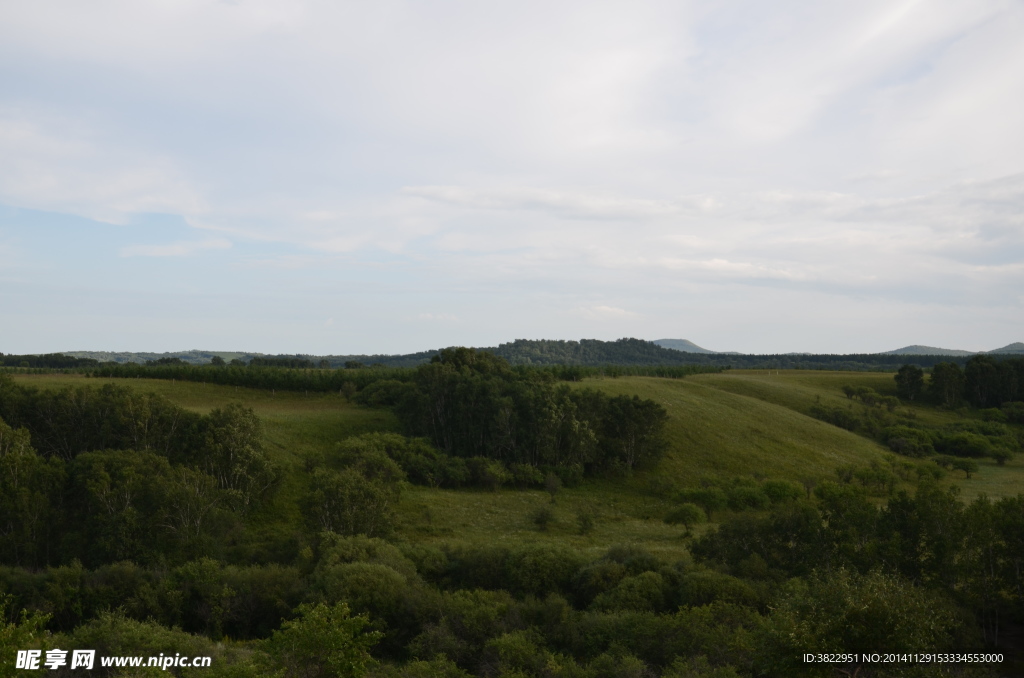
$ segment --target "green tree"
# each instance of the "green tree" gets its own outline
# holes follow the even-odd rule
[[[304,604],[297,607],[298,618],[283,623],[281,629],[274,632],[272,636],[261,644],[261,649],[266,653],[268,664],[287,678],[357,678],[363,676],[373,663],[369,651],[381,637],[380,632],[364,631],[370,620],[364,616],[351,616],[347,604],[339,603],[333,606]]]
[[[934,398],[948,407],[955,407],[963,397],[965,382],[964,373],[957,364],[949,362],[937,363],[932,369],[929,390]]]
[[[970,479],[972,473],[976,472],[980,469],[978,463],[972,459],[957,458],[951,463],[952,469],[964,471],[966,479]]]
[[[771,611],[761,633],[758,657],[759,668],[765,675],[808,676],[833,676],[833,666],[803,663],[802,655],[811,647],[817,652],[869,653],[874,652],[916,652],[915,648],[925,647],[937,652],[950,649],[958,624],[952,605],[936,593],[915,586],[895,575],[876,572],[861,576],[842,569],[813,575],[805,582],[794,581]],[[905,675],[903,666],[878,666],[876,676]],[[860,667],[853,667],[854,676]]]
[[[688,502],[680,505],[671,510],[664,520],[669,524],[682,524],[685,530],[684,534],[688,534],[691,526],[705,522],[707,518],[704,512],[700,507],[693,503]]]
[[[223,409],[215,409],[209,415],[205,448],[202,455],[205,471],[216,479],[220,488],[231,492],[237,499],[241,508],[245,510],[260,499],[274,483],[277,477],[277,470],[267,457],[263,445],[263,424],[252,409],[233,402]]]
[[[900,367],[894,378],[897,386],[898,395],[903,399],[911,401],[915,400],[924,388],[924,373],[922,369],[915,365],[907,364]]]
[[[603,425],[603,445],[608,451],[611,458],[616,460],[628,471],[656,460],[666,445],[663,435],[664,425],[668,418],[666,410],[659,404],[651,400],[643,400],[636,396],[617,396],[610,400],[606,409]]]
[[[340,472],[326,469],[315,469],[311,481],[311,489],[305,504],[306,519],[317,529],[329,531],[344,535],[364,534],[370,536],[380,536],[390,533],[393,520],[393,506],[398,498],[398,489],[368,479],[356,469],[345,469]]]
[[[59,524],[57,508],[64,479],[64,463],[58,458],[47,460],[39,456],[31,446],[29,432],[23,428],[15,430],[0,419],[0,562],[24,566],[36,566],[44,564],[48,559],[49,545]]]
[[[166,458],[151,453],[125,450],[80,453],[68,467],[73,496],[80,497],[75,517],[83,529],[73,531],[72,536],[82,539],[75,547],[82,550],[83,560],[99,563],[120,560],[149,560],[160,547],[161,527],[164,521],[162,511],[171,468]]]

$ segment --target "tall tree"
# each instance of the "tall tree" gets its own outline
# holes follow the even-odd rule
[[[929,390],[934,398],[948,407],[955,407],[962,400],[965,381],[963,372],[957,364],[950,362],[943,362],[935,365],[932,369]]]
[[[898,395],[905,400],[914,401],[924,388],[924,373],[922,369],[915,365],[908,364],[901,367],[895,376]]]

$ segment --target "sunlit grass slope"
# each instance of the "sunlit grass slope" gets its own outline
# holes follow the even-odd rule
[[[678,380],[631,377],[584,381],[580,386],[595,388],[613,395],[636,395],[658,401],[670,413],[666,431],[670,447],[653,473],[666,477],[681,485],[694,485],[702,478],[724,478],[755,475],[798,481],[833,476],[836,467],[849,464],[865,464],[884,457],[884,449],[874,442],[809,417],[786,405],[798,399],[784,387],[776,390],[776,402],[719,388],[713,383],[693,378]],[[751,391],[761,387],[755,383]]]
[[[694,375],[690,380],[722,390],[782,406],[806,414],[814,404],[844,405],[850,402],[842,392],[842,386],[868,387],[884,395],[896,395],[893,373],[801,370],[772,371],[760,370],[736,370],[715,374]],[[924,406],[903,404],[900,408],[912,411],[925,424],[940,425],[958,420],[961,416],[955,412]]]

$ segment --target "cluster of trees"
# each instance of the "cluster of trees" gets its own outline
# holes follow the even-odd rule
[[[165,358],[142,365],[137,363],[105,364],[87,372],[91,376],[109,378],[142,378],[176,380],[267,389],[313,392],[339,392],[350,397],[378,381],[411,381],[417,371],[407,367],[386,367],[380,364],[368,365],[358,361],[347,361],[340,369],[325,369],[324,360],[316,370],[312,364],[305,365],[302,359],[255,358],[248,364],[236,359],[226,363],[218,358],[208,365],[193,365],[176,358]],[[645,376],[667,378],[682,378],[694,374],[723,371],[721,367],[693,365],[616,366],[543,365],[539,366],[516,366],[511,369],[522,375],[532,374],[542,378],[571,382],[596,377]]]
[[[836,667],[804,664],[802,656],[809,648],[839,652],[992,651],[1009,621],[1022,614],[1020,563],[1024,560],[1024,498],[969,504],[925,481],[913,496],[898,493],[880,508],[853,484],[821,483],[812,496],[778,500],[770,511],[734,514],[721,528],[692,542],[695,561],[665,558],[635,545],[620,545],[597,555],[555,544],[429,546],[325,532],[290,563],[233,565],[205,558],[164,569],[120,562],[87,569],[76,563],[29,572],[0,567],[0,583],[15,609],[27,608],[46,615],[61,647],[93,647],[85,639],[98,640],[103,651],[129,646],[122,654],[136,654],[159,641],[158,653],[204,646],[218,660],[204,675],[260,676],[275,668],[287,676],[457,677],[506,675],[529,676],[728,678],[762,675],[831,676]],[[873,668],[873,676],[942,675],[952,667],[962,676],[992,676],[991,666],[912,667],[897,664]],[[246,652],[233,655],[214,642],[227,638],[253,641]],[[855,675],[862,666],[841,667]]]
[[[264,501],[280,474],[264,452],[262,425],[251,409],[233,404],[204,416],[189,412],[159,397],[112,386],[44,391],[14,385],[9,378],[0,377],[0,562],[31,568],[77,558],[88,565],[126,559],[142,563],[186,558],[224,548],[223,536],[237,530],[240,520]]]
[[[724,571],[775,580],[840,569],[865,574],[881,569],[921,589],[937,594],[975,614],[986,644],[997,644],[1009,620],[1020,620],[1024,614],[1024,496],[991,501],[984,496],[966,505],[953,489],[942,489],[925,473],[914,494],[899,490],[881,508],[869,498],[866,489],[853,482],[825,482],[814,488],[814,501],[795,502],[762,515],[739,515],[693,544],[692,553],[706,563],[717,563]]]
[[[1024,401],[1024,358],[998,358],[986,355],[978,355],[969,359],[963,369],[955,362],[941,362],[932,367],[926,388],[923,369],[914,365],[903,365],[895,376],[899,397],[910,400],[926,396],[934,402],[952,408],[967,403],[978,408],[993,408],[1009,403]]]
[[[465,348],[445,349],[428,364],[418,367],[408,382],[389,380],[376,382],[360,394],[361,401],[392,406],[409,435],[427,437],[444,456],[466,459],[481,457],[497,461],[509,468],[520,466],[545,469],[578,469],[586,474],[609,469],[631,470],[656,460],[664,446],[662,431],[668,414],[658,403],[635,396],[609,396],[591,389],[574,389],[556,385],[547,373],[512,369],[506,361],[494,355]]]

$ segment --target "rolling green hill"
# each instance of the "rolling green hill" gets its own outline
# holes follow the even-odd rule
[[[747,394],[732,392],[720,386],[752,384],[755,391],[760,375],[701,375],[679,381],[643,377],[583,381],[583,386],[594,387],[613,395],[634,394],[657,401],[669,412],[667,435],[670,449],[653,472],[670,478],[681,485],[694,485],[702,478],[756,475],[797,481],[819,479],[833,474],[835,467],[846,464],[865,464],[882,457],[884,450],[874,442],[809,417],[784,403],[796,401],[801,387],[785,384],[776,388],[775,401]],[[725,378],[705,379],[704,376]]]
[[[529,512],[549,500],[541,491],[444,490],[410,486],[399,510],[400,528],[405,538],[416,541],[567,540],[582,548],[597,548],[624,541],[642,541],[657,549],[679,550],[678,530],[660,522],[671,503],[651,492],[654,485],[696,486],[703,480],[727,480],[735,477],[784,479],[799,483],[833,477],[837,466],[866,464],[885,458],[889,451],[874,441],[809,417],[807,412],[814,404],[848,405],[840,389],[843,385],[868,386],[882,393],[893,392],[892,374],[855,372],[735,370],[724,373],[697,375],[681,379],[638,377],[588,379],[573,386],[594,388],[612,395],[636,395],[658,401],[670,414],[666,430],[669,447],[655,468],[638,472],[631,478],[588,482],[579,488],[564,488],[555,507],[556,520],[550,531],[539,534],[529,521]],[[368,431],[398,431],[398,422],[388,410],[359,407],[338,395],[256,390],[190,382],[137,379],[108,380],[56,375],[16,375],[18,381],[49,389],[78,384],[118,383],[146,392],[155,392],[199,413],[237,401],[252,407],[265,422],[269,447],[278,461],[295,472],[276,501],[275,511],[293,516],[306,484],[301,461],[308,455],[329,451],[337,441]],[[1016,494],[1024,483],[1024,464],[1015,459],[1002,468],[982,459],[980,471],[969,481],[952,478],[967,499],[983,492],[995,497]],[[937,426],[954,421],[961,415],[928,407],[913,407],[919,418]],[[593,533],[583,538],[576,534],[575,515],[587,511],[602,517]]]

